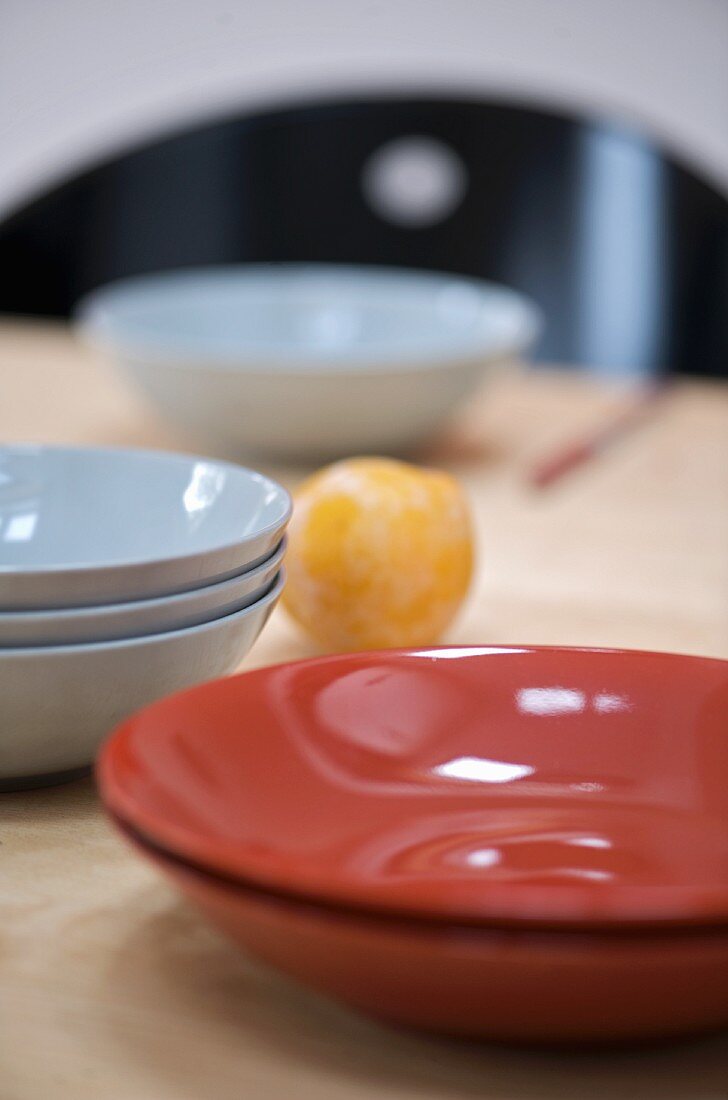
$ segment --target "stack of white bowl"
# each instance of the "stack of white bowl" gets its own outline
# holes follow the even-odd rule
[[[0,448],[0,791],[61,781],[87,769],[103,736],[126,715],[168,693],[229,672],[237,666],[259,635],[279,597],[284,583],[285,530],[292,507],[286,490],[262,475],[232,464],[197,457],[144,451],[21,445]]]

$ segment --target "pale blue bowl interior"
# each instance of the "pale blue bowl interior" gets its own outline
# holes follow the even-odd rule
[[[76,316],[85,337],[117,353],[182,362],[205,362],[233,367],[251,362],[292,367],[411,364],[475,357],[485,358],[520,353],[534,341],[540,327],[540,312],[523,296],[502,286],[446,274],[386,268],[295,264],[262,264],[185,270],[128,279],[97,290],[81,302]]]

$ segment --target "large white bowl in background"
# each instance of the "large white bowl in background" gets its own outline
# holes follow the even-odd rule
[[[285,555],[286,541],[284,537],[275,553],[255,568],[222,581],[197,589],[162,597],[105,605],[33,611],[0,612],[0,647],[62,645],[120,639],[182,629],[228,615],[247,607],[264,596],[275,583]]]
[[[119,722],[134,711],[167,694],[230,672],[240,663],[258,637],[281,594],[285,580],[283,569],[275,586],[263,599],[233,614],[182,630],[94,644],[0,649],[0,790],[23,788],[66,779],[89,766],[103,737]]]
[[[269,556],[281,540],[291,512],[290,497],[281,486],[253,470],[203,457],[136,450],[13,445],[0,448],[0,610],[42,609],[110,603],[160,596],[204,586],[252,568]]]
[[[532,344],[540,328],[540,312],[519,293],[493,284],[454,275],[390,268],[295,264],[254,264],[170,272],[124,280],[96,290],[81,303],[75,316],[82,338],[111,355],[164,415],[215,452],[238,456],[253,454],[275,459],[320,459],[360,452],[403,453],[421,441],[478,385],[487,366],[521,354]]]

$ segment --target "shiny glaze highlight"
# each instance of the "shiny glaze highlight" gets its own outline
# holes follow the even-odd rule
[[[137,716],[116,733],[102,755],[99,772],[102,792],[111,810],[143,835],[191,862],[266,889],[352,908],[464,923],[610,927],[615,925],[728,924],[728,662],[661,654],[601,650],[467,647],[403,652],[353,654],[263,669],[168,699]]]

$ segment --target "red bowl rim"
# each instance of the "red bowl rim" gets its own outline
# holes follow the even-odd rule
[[[550,930],[615,931],[699,930],[722,929],[728,925],[728,881],[712,889],[707,912],[694,907],[695,887],[622,887],[620,897],[632,905],[629,916],[612,913],[577,916],[548,915],[540,917],[520,912],[511,904],[491,905],[489,912],[481,916],[429,908],[425,905],[401,904],[365,895],[343,884],[333,891],[322,885],[282,884],[273,878],[244,872],[224,856],[216,856],[191,830],[159,820],[145,808],[140,808],[117,781],[112,767],[115,748],[135,723],[134,714],[113,731],[103,745],[97,759],[95,773],[101,800],[109,816],[126,832],[131,832],[142,845],[202,874],[246,890],[342,912],[376,915],[439,926],[471,928],[521,928]],[[339,653],[264,666],[196,686],[159,700],[138,713],[151,713],[173,700],[208,692],[221,682],[244,680],[279,670],[334,664],[351,659],[435,654],[458,651],[476,654],[560,652],[567,653],[621,654],[720,666],[728,672],[728,659],[670,652],[593,646],[495,644],[469,645],[410,647]],[[644,902],[650,891],[661,891],[660,904],[651,910]],[[559,887],[562,896],[580,897],[579,887]],[[513,886],[502,888],[502,896],[513,895]]]
[[[392,909],[385,910],[343,904],[329,899],[310,896],[263,886],[239,877],[230,876],[184,858],[146,837],[123,819],[109,813],[109,819],[119,835],[136,851],[156,864],[171,871],[177,870],[237,895],[256,900],[339,919],[349,919],[390,928],[395,925],[412,934],[419,932],[467,933],[509,932],[516,935],[546,934],[556,936],[585,936],[619,941],[629,937],[646,940],[728,935],[728,926],[718,923],[714,925],[662,922],[657,925],[624,922],[619,924],[592,922],[587,929],[577,922],[561,921],[557,923],[533,920],[505,921],[478,921]]]

